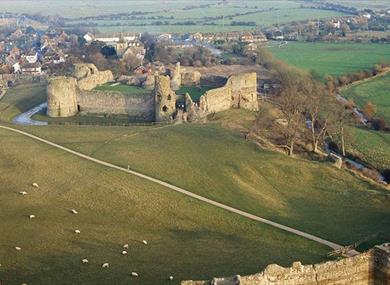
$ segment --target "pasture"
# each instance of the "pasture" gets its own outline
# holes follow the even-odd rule
[[[379,118],[384,118],[389,125],[390,123],[390,72],[385,75],[375,78],[368,81],[364,81],[356,84],[343,90],[342,95],[347,98],[352,100],[361,108],[369,101],[376,105],[377,109],[375,116]],[[389,57],[390,60],[390,54]]]
[[[376,64],[382,61],[390,61],[390,45],[386,44],[351,43],[321,43],[299,42],[289,42],[287,45],[270,47],[270,49],[275,56],[289,64],[293,65],[306,70],[313,70],[322,76],[328,75],[339,76],[349,73],[364,70],[370,69]]]
[[[255,223],[203,204],[146,181],[99,166],[16,134],[0,129],[1,147],[0,178],[4,186],[0,191],[0,225],[7,233],[0,236],[0,256],[5,257],[5,261],[1,260],[0,277],[5,284],[56,284],[66,280],[70,283],[105,284],[115,281],[115,284],[168,284],[168,276],[173,275],[175,285],[182,279],[207,279],[213,276],[255,273],[271,262],[289,266],[295,259],[306,263],[324,261],[329,249],[261,224]],[[226,126],[233,125],[249,126],[254,118],[252,113],[240,110],[233,110],[215,115],[212,121],[204,125],[189,124],[174,126],[128,127],[74,126],[18,127],[67,147],[106,161],[156,177],[212,199],[342,244],[348,244],[373,234],[390,232],[390,212],[388,191],[361,179],[348,171],[335,169],[329,162],[313,162],[261,149]],[[31,97],[24,87],[4,96],[2,118],[7,119],[35,105],[44,98],[38,90]],[[128,255],[120,255],[124,243],[129,243]],[[131,271],[139,272],[140,278],[135,280],[130,275]],[[108,269],[100,268],[105,261],[111,265]],[[69,209],[78,209],[79,215],[71,214]],[[34,181],[41,186],[37,189],[30,186]],[[18,195],[19,190],[29,192],[26,196]],[[83,258],[89,259],[88,265],[80,263]],[[148,241],[147,247],[139,242],[144,239]],[[36,215],[36,219],[28,220],[30,214]],[[74,229],[79,229],[82,234],[75,234]],[[23,249],[17,252],[14,246],[19,246]]]
[[[235,0],[224,3],[201,0],[194,4],[181,0],[174,0],[162,1],[158,0],[138,1],[122,1],[118,0],[106,2],[101,0],[95,1],[89,0],[80,2],[73,0],[65,2],[49,0],[19,0],[15,1],[3,0],[0,12],[10,12],[49,15],[59,15],[66,18],[64,28],[70,28],[75,26],[88,27],[92,29],[97,29],[102,32],[146,32],[158,33],[169,32],[174,33],[248,31],[275,24],[310,19],[328,18],[343,15],[335,11],[322,10],[307,8],[302,8],[300,1],[284,0],[271,1],[265,0],[240,1]],[[232,22],[251,22],[251,24],[239,23],[232,24]]]
[[[359,157],[364,161],[372,165],[377,169],[382,170],[390,168],[390,134],[388,133],[361,128],[355,127],[350,130],[351,135],[351,139],[348,151],[355,155]]]

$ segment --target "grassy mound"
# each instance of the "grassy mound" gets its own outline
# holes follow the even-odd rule
[[[218,201],[343,244],[349,244],[368,235],[390,229],[389,193],[361,180],[347,171],[339,170],[324,162],[310,162],[305,160],[290,158],[284,155],[263,150],[226,130],[217,123],[205,125],[187,125],[158,127],[106,128],[101,127],[91,128],[52,127],[31,129],[30,131],[68,147],[107,161],[142,172],[169,182]],[[240,111],[230,111],[237,114],[241,116]]]
[[[1,220],[0,251],[1,262],[0,281],[5,284],[130,284],[177,284],[184,279],[205,279],[214,276],[255,273],[271,262],[289,266],[294,260],[301,260],[306,263],[324,260],[329,249],[309,241],[206,205],[149,182],[97,165],[11,132],[0,130],[0,170],[1,174],[0,205]],[[94,138],[102,129],[85,128]],[[129,244],[128,255],[121,255],[122,246],[125,242]],[[136,280],[129,275],[134,270],[141,276]],[[113,135],[123,132],[123,128],[112,128]],[[107,261],[111,266],[106,269],[100,268]],[[31,186],[34,181],[40,185],[38,189]],[[29,192],[26,196],[18,195],[19,191]],[[78,211],[77,216],[69,212],[73,208]],[[167,282],[170,275],[174,276],[174,282]],[[27,217],[32,213],[37,217],[32,220]],[[84,258],[89,260],[89,264],[81,264]],[[148,240],[148,245],[141,244],[141,240]],[[77,228],[82,232],[78,235],[74,233]],[[16,251],[15,246],[21,247],[22,251]]]

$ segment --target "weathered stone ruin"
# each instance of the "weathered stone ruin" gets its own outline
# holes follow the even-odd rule
[[[320,264],[308,265],[303,265],[299,262],[293,263],[292,267],[286,268],[273,264],[268,266],[265,270],[260,273],[248,276],[237,276],[225,278],[215,278],[210,281],[183,281],[180,285],[263,285],[358,285],[390,285],[390,244],[383,244],[372,249],[364,253],[337,261],[331,261]]]
[[[156,121],[166,121],[173,120],[176,113],[176,96],[175,92],[171,88],[171,82],[169,76],[156,75],[155,80],[155,89],[154,93],[155,93],[156,111],[155,115]]]
[[[118,114],[127,115],[142,120],[150,121],[203,122],[209,114],[227,110],[231,108],[241,108],[253,111],[258,111],[257,88],[257,80],[256,73],[251,73],[239,75],[234,75],[223,81],[224,86],[210,90],[200,97],[199,102],[194,102],[189,94],[177,95],[174,90],[180,88],[183,81],[189,86],[199,86],[201,79],[200,72],[189,72],[181,71],[179,62],[174,69],[170,71],[170,75],[154,75],[147,74],[139,76],[121,77],[119,81],[134,85],[141,86],[150,91],[150,94],[130,95],[114,91],[104,91],[94,90],[95,86],[114,81],[111,71],[100,71],[92,64],[76,64],[74,73],[72,77],[54,77],[49,80],[47,90],[48,106],[47,115],[51,117],[66,117],[73,116],[78,113],[85,114],[101,114],[105,115]],[[182,103],[178,104],[180,98]]]
[[[54,77],[49,80],[47,88],[47,105],[48,103],[47,111],[47,115],[51,117],[67,117],[76,115],[78,111],[77,106],[77,82],[76,78]]]

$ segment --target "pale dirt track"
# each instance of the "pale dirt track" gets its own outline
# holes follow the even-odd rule
[[[335,250],[339,250],[343,248],[343,246],[310,234],[304,232],[266,219],[257,216],[209,199],[186,190],[163,181],[138,172],[121,167],[104,161],[99,160],[87,155],[83,154],[62,146],[23,131],[9,127],[3,126],[0,125],[0,128],[3,129],[14,132],[41,142],[56,148],[101,165],[107,167],[121,171],[138,177],[160,185],[187,196],[198,200],[208,204],[214,206],[250,219],[256,221],[260,222],[285,231],[327,246]],[[351,251],[347,254],[352,256],[358,253],[355,251]]]

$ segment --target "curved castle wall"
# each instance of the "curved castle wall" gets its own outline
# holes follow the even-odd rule
[[[78,111],[77,106],[77,80],[74,78],[61,77],[57,77],[49,80],[47,88],[47,100],[48,106],[47,111],[47,115],[51,117],[67,117],[76,115]]]

